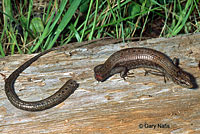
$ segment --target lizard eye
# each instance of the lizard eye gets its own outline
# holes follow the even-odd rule
[[[186,84],[185,81],[180,81],[181,84]]]

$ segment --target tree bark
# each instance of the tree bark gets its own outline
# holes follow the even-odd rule
[[[200,133],[200,92],[199,88],[195,89],[187,89],[175,84],[171,81],[164,82],[162,77],[151,75],[144,76],[144,72],[141,68],[133,70],[135,77],[128,78],[124,81],[118,74],[113,76],[103,83],[97,82],[94,78],[93,68],[97,65],[102,63],[113,53],[121,49],[132,47],[137,47],[141,46],[155,49],[164,53],[173,59],[175,57],[180,59],[180,67],[193,75],[196,79],[197,84],[200,83],[200,69],[198,66],[200,59],[200,34],[192,34],[188,35],[184,35],[171,38],[158,38],[142,41],[123,43],[117,43],[107,40],[98,41],[94,43],[86,44],[85,45],[78,43],[56,52],[52,52],[42,57],[23,72],[16,81],[15,88],[17,93],[22,100],[33,101],[43,99],[51,95],[69,79],[71,78],[77,81],[80,85],[78,89],[65,101],[57,106],[47,110],[39,112],[29,112],[20,110],[14,107],[8,100],[4,91],[4,77],[0,75],[0,91],[1,95],[0,114],[0,133],[18,133],[22,134],[33,133],[49,133],[53,134],[62,133],[81,133],[85,134],[94,133],[160,133]],[[0,59],[0,73],[8,77],[15,69],[36,54],[26,55],[21,55],[17,54],[12,56],[8,56]]]

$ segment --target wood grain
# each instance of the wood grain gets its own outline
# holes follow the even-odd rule
[[[0,133],[12,134],[43,133],[57,134],[64,133],[100,134],[117,133],[164,133],[200,133],[200,92],[199,88],[195,89],[189,89],[183,88],[175,84],[171,81],[164,83],[163,78],[151,75],[144,76],[144,70],[140,69],[133,70],[135,77],[127,78],[126,82],[117,75],[102,83],[96,81],[93,76],[93,68],[97,65],[103,62],[114,52],[124,48],[140,46],[152,48],[163,52],[172,58],[176,57],[180,59],[180,66],[185,70],[193,75],[196,79],[198,85],[200,82],[200,72],[198,65],[200,58],[200,34],[192,34],[169,38],[159,38],[142,41],[134,42],[113,44],[113,42],[103,41],[83,45],[75,44],[71,47],[67,47],[58,52],[52,52],[44,56],[34,63],[20,75],[16,82],[15,87],[17,93],[21,99],[30,101],[43,99],[54,93],[66,81],[71,78],[78,81],[80,85],[78,89],[65,101],[59,105],[46,111],[38,112],[28,112],[20,110],[11,105],[6,96],[4,90],[4,79],[0,74],[0,129]],[[27,60],[36,54],[30,55],[17,55],[9,56],[0,59],[0,73],[8,77],[13,71]]]

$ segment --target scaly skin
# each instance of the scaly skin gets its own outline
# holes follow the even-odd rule
[[[20,74],[21,73],[35,61],[42,56],[54,50],[58,49],[60,48],[53,48],[42,52],[34,57],[27,61],[13,72],[5,81],[5,92],[9,101],[16,107],[23,110],[28,111],[40,111],[48,109],[57,105],[62,102],[66,99],[78,88],[79,84],[75,81],[71,79],[66,82],[58,91],[49,97],[45,99],[37,101],[31,102],[24,101],[20,99],[16,93],[14,88],[14,84],[16,80]]]
[[[136,47],[138,48],[129,48],[118,51],[113,54],[106,60],[104,64],[97,65],[94,69],[94,75],[97,81],[101,81],[102,82],[106,80],[113,75],[117,73],[120,73],[121,78],[125,78],[127,76],[127,72],[131,69],[142,68],[148,68],[156,70],[157,71],[149,71],[149,73],[151,73],[155,75],[163,76],[167,78],[169,78],[175,83],[183,87],[188,88],[193,88],[193,84],[192,82],[189,74],[177,66],[179,65],[175,65],[171,59],[163,53],[160,52],[153,49],[147,48],[142,48]]]

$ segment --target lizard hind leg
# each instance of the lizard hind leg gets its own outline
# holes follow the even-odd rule
[[[117,73],[120,73],[120,77],[124,79],[124,81],[126,76],[127,78],[128,69],[125,67],[123,67],[119,66],[121,67],[116,67],[111,70],[110,75],[111,76]]]
[[[124,79],[125,82],[126,78],[127,76],[128,78],[128,69],[127,68],[123,68],[123,69],[120,73],[120,77]]]

